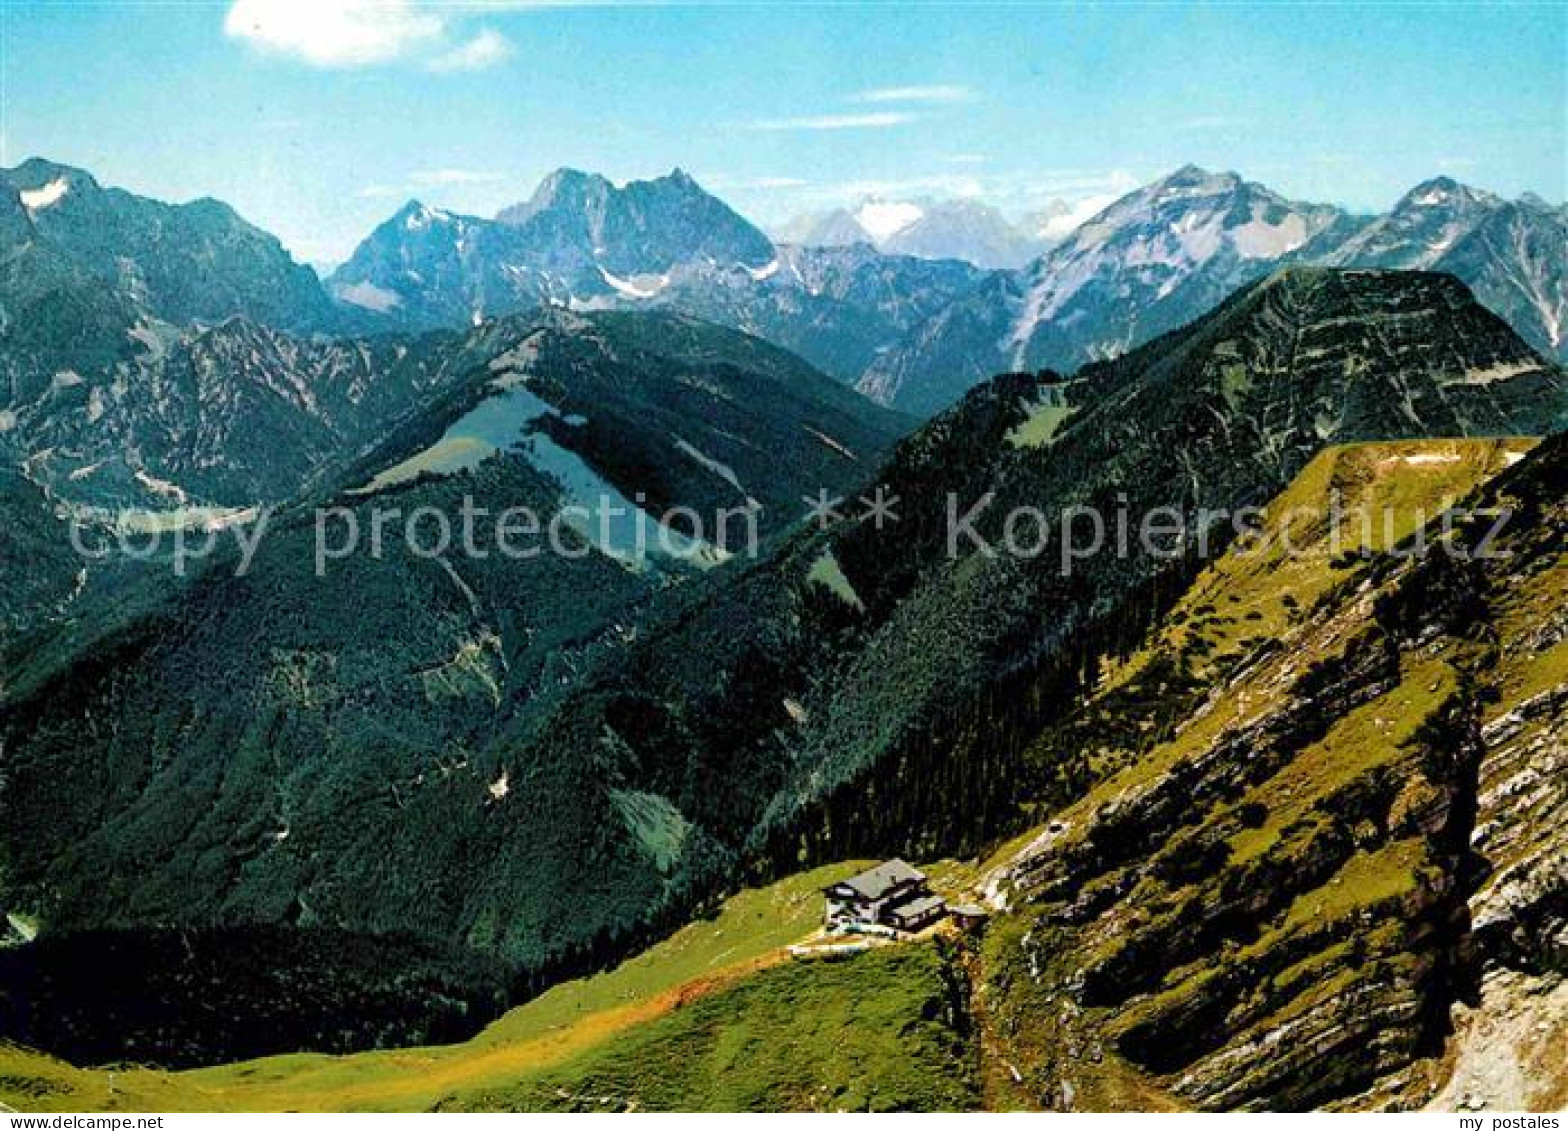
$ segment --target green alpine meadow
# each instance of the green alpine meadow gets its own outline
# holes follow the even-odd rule
[[[1556,5],[888,6],[447,5],[424,0],[240,0],[203,6],[5,4],[0,102],[0,1113],[1320,1112],[1554,1113],[1568,1104],[1568,12]]]

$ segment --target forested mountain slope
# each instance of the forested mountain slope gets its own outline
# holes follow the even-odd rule
[[[5,910],[42,925],[39,963],[73,954],[69,933],[98,929],[124,968],[172,976],[141,937],[174,926],[217,939],[236,926],[295,936],[262,949],[210,946],[243,1011],[247,964],[312,965],[310,938],[346,957],[344,978],[398,978],[387,951],[425,962],[434,946],[501,956],[526,973],[571,966],[591,947],[645,928],[713,865],[709,838],[645,785],[656,770],[614,766],[613,751],[562,754],[528,765],[500,761],[494,739],[558,695],[598,654],[618,651],[632,635],[636,607],[749,549],[747,515],[765,544],[815,490],[848,491],[875,467],[905,424],[792,357],[753,338],[670,314],[551,314],[492,322],[463,340],[464,357],[486,358],[327,488],[239,528],[260,540],[252,561],[228,540],[185,581],[158,569],[110,600],[85,598],[58,624],[7,649],[3,705]],[[438,545],[431,509],[447,521],[449,546]],[[730,514],[727,552],[717,522]],[[314,1040],[285,1028],[274,1039]],[[356,938],[376,960],[355,959]],[[491,993],[487,959],[478,991]],[[466,544],[464,508],[476,515]]]

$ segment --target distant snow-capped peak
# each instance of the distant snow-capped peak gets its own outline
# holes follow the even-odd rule
[[[975,198],[897,200],[871,196],[853,207],[797,217],[778,229],[779,238],[786,243],[818,247],[835,247],[861,243],[869,244],[885,254],[928,259],[957,259],[987,269],[1020,267],[1040,253],[1044,246],[1036,237],[1012,224],[995,208]]]
[[[910,227],[921,219],[926,213],[926,209],[916,202],[870,198],[863,202],[854,214],[857,223],[877,242],[883,241]]]
[[[1475,189],[1444,176],[1440,176],[1419,184],[1409,191],[1395,206],[1395,211],[1411,208],[1465,208],[1478,205],[1489,207],[1500,203],[1500,198],[1486,191]]]

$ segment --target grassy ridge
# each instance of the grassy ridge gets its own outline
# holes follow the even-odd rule
[[[955,987],[939,941],[874,950],[849,960],[817,961],[767,970],[671,1012],[510,1087],[442,1104],[444,1110],[714,1110],[718,1111],[955,1110],[976,1107],[976,1056],[968,1035],[966,992]]]
[[[873,954],[851,963],[797,966],[752,978],[787,959],[783,947],[809,933],[819,921],[821,887],[866,862],[835,863],[734,897],[712,919],[698,921],[606,974],[562,984],[507,1014],[470,1041],[450,1046],[368,1052],[346,1056],[287,1055],[179,1073],[128,1067],[77,1068],[16,1046],[0,1047],[0,1102],[22,1110],[423,1110],[437,1104],[491,1106],[502,1101],[559,1103],[554,1090],[578,1076],[633,1073],[693,1041],[710,1039],[708,1089],[692,1074],[642,1098],[643,1106],[782,1104],[813,1094],[830,1106],[954,1106],[967,1096],[964,1066],[943,1011],[942,964],[930,947],[894,955]],[[853,1017],[871,1018],[852,1058],[834,1037]],[[735,1055],[757,1072],[718,1070],[719,1060]],[[724,1035],[756,1034],[742,1049],[730,1044]],[[604,1051],[614,1036],[616,1053]]]

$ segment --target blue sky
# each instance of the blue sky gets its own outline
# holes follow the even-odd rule
[[[1017,214],[1051,201],[1101,200],[1188,162],[1237,171],[1293,196],[1381,210],[1417,181],[1441,172],[1512,196],[1529,189],[1556,201],[1568,196],[1568,6],[1558,3],[1500,5],[1334,4],[759,4],[640,6],[421,3],[417,0],[241,0],[237,3],[26,3],[2,0],[4,163],[37,154],[90,169],[103,181],[167,199],[222,197],[310,261],[339,260],[366,231],[408,198],[485,215],[529,194],[540,177],[561,164],[603,172],[618,180],[662,174],[677,165],[763,224],[864,196],[975,195]]]

